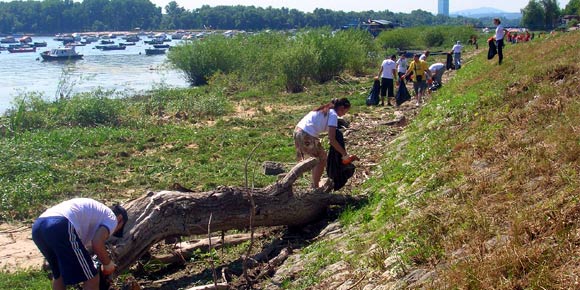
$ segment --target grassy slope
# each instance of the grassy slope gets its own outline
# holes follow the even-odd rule
[[[499,67],[496,60],[488,62],[483,54],[465,66],[445,88],[439,91],[407,130],[406,134],[391,144],[390,154],[381,166],[381,170],[367,183],[365,191],[373,192],[371,203],[364,208],[343,213],[342,221],[353,226],[348,240],[326,242],[319,248],[343,248],[349,253],[338,257],[322,250],[312,259],[323,265],[342,259],[348,261],[354,268],[370,270],[381,283],[389,283],[385,275],[377,277],[387,269],[401,275],[414,268],[437,269],[437,278],[428,284],[428,288],[512,289],[567,288],[577,284],[580,274],[579,182],[580,158],[580,54],[580,33],[572,33],[507,48],[505,64]],[[321,280],[314,275],[292,287],[304,288]],[[385,265],[384,260],[396,255],[395,264]]]

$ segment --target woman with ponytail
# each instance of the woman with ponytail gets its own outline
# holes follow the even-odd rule
[[[321,106],[305,115],[297,125],[293,134],[296,148],[297,158],[299,162],[303,160],[308,156],[317,158],[319,162],[312,170],[312,182],[311,186],[318,189],[321,177],[326,165],[327,154],[320,143],[319,134],[324,132],[328,132],[329,142],[334,149],[342,155],[342,159],[346,161],[356,159],[356,156],[349,156],[345,149],[339,143],[336,138],[336,129],[338,126],[338,117],[342,117],[349,111],[351,105],[348,98],[334,99],[329,103]]]

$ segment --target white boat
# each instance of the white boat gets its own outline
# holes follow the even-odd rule
[[[40,54],[43,59],[43,60],[47,61],[56,60],[71,60],[80,59],[84,56],[83,55],[76,52],[74,46],[70,46],[72,47],[63,47],[52,49],[48,51],[43,52]]]

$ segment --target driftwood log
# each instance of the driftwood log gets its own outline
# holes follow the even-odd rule
[[[148,251],[152,245],[169,237],[207,234],[210,215],[212,215],[210,228],[212,232],[248,228],[251,204],[250,195],[255,204],[255,216],[253,220],[253,226],[299,226],[313,222],[326,212],[326,208],[331,205],[343,205],[358,201],[355,197],[330,193],[331,186],[299,194],[293,192],[293,184],[303,173],[312,169],[317,163],[317,159],[311,158],[299,163],[281,180],[267,187],[253,190],[242,188],[221,187],[213,191],[199,193],[171,191],[150,192],[143,196],[124,204],[129,216],[129,221],[125,227],[125,233],[123,237],[112,241],[112,254],[117,264],[119,272],[129,267]]]

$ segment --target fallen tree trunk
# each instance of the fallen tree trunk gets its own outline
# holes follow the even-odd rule
[[[359,199],[354,197],[329,193],[331,187],[311,191],[300,195],[293,192],[292,186],[297,178],[314,167],[317,162],[313,157],[298,164],[281,180],[265,188],[252,190],[241,188],[220,187],[214,191],[199,193],[168,191],[151,192],[124,205],[129,215],[129,221],[125,227],[125,237],[113,241],[112,253],[118,266],[118,271],[122,271],[132,265],[154,244],[168,237],[207,234],[210,214],[213,216],[210,227],[212,232],[248,228],[251,204],[250,195],[256,205],[253,226],[297,226],[307,224],[314,221],[326,212],[326,208],[331,205],[342,205],[355,202]]]

